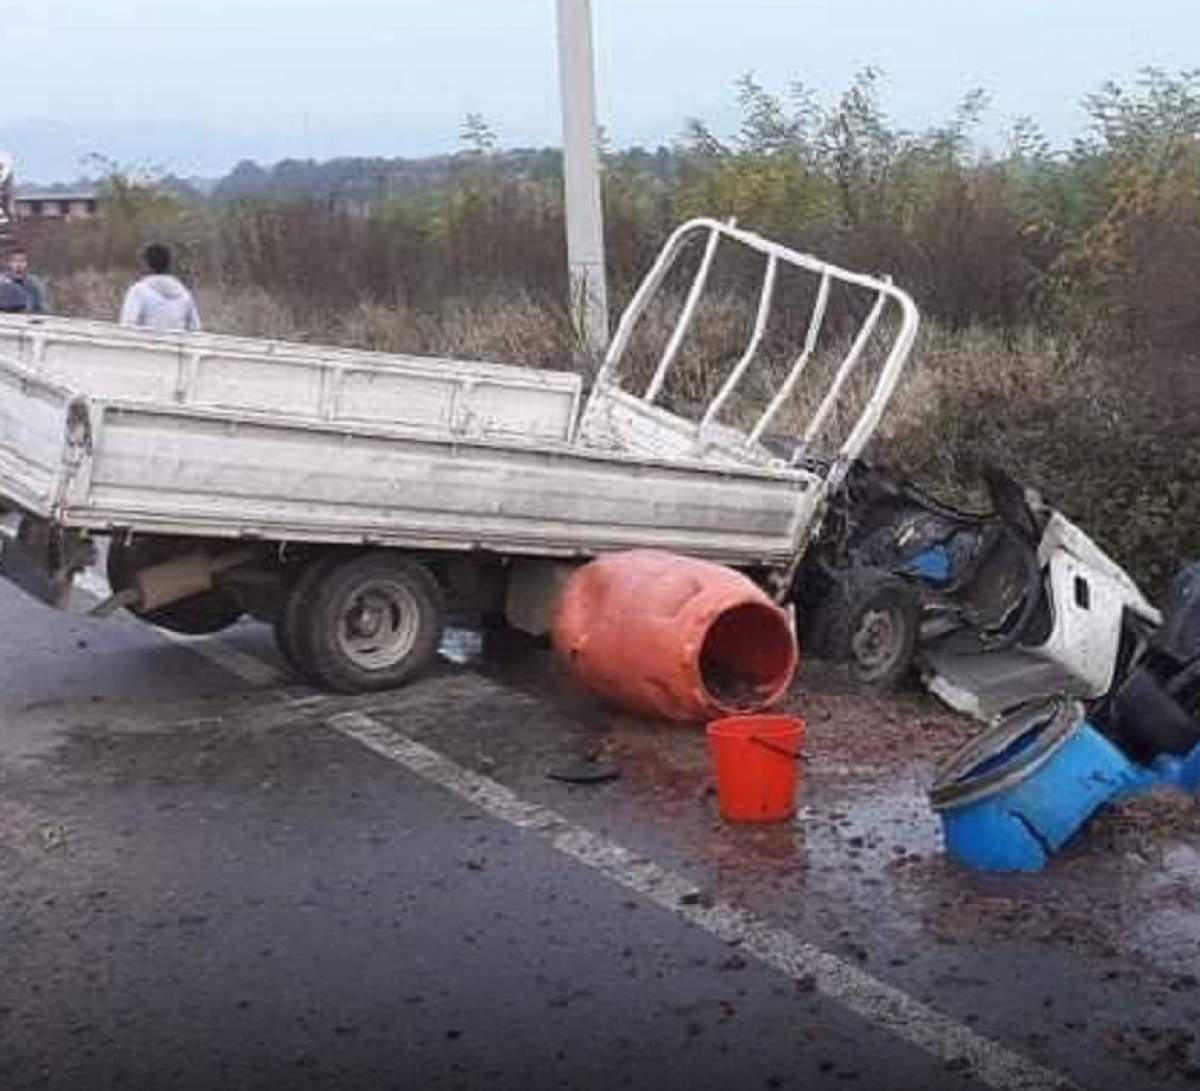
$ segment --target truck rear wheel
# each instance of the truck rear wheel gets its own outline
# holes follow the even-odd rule
[[[308,587],[296,598],[294,627],[287,637],[296,666],[330,688],[345,693],[378,691],[398,687],[426,668],[437,654],[445,622],[445,608],[441,589],[432,574],[419,563],[387,552],[372,552],[318,567]]]
[[[289,586],[282,605],[272,623],[277,647],[286,664],[302,680],[315,684],[321,683],[306,649],[307,643],[304,636],[308,609],[315,589],[326,573],[339,562],[339,558],[327,556],[313,560],[303,567]]]

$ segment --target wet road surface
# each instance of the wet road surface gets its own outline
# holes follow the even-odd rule
[[[842,695],[812,671],[792,699],[809,723],[802,808],[793,824],[755,830],[725,827],[717,817],[700,733],[616,717],[570,690],[546,652],[516,640],[480,649],[478,637],[458,635],[442,668],[398,695],[353,699],[322,696],[287,679],[263,629],[247,624],[210,641],[177,643],[126,618],[101,623],[53,613],[0,586],[6,645],[0,691],[0,1088],[700,1088],[1170,1086],[1200,1081],[1200,950],[1196,912],[1200,823],[1190,802],[1149,798],[1105,816],[1044,875],[1014,879],[969,876],[945,862],[923,792],[934,763],[971,730],[917,695],[892,702]],[[546,779],[547,769],[590,755],[614,762],[621,779],[577,787]]]

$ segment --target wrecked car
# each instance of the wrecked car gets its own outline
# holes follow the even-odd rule
[[[945,505],[911,485],[859,462],[852,468],[826,522],[820,548],[813,550],[798,576],[794,597],[809,654],[847,661],[859,683],[881,690],[894,685],[915,667],[931,691],[958,710],[985,721],[1040,697],[1063,696],[1092,701],[1108,695],[1145,652],[1162,619],[1131,578],[1077,527],[1044,500],[995,466],[983,473],[993,510],[980,514]]]

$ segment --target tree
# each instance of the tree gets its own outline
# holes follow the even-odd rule
[[[467,113],[460,134],[460,142],[465,146],[467,154],[478,157],[490,156],[495,153],[497,146],[497,136],[482,115],[478,113]]]

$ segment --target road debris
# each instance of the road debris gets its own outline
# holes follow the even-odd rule
[[[970,741],[943,766],[929,795],[941,817],[947,850],[956,860],[974,869],[995,871],[1032,871],[1042,869],[1103,804],[1152,786],[1157,780],[1153,773],[1134,764],[1087,722],[1081,702],[1059,699],[1025,707]]]
[[[772,715],[744,715],[720,719],[710,724],[707,731],[710,754],[717,781],[719,807],[722,817],[728,821],[761,823],[786,821],[794,815],[797,783],[797,766],[803,759],[804,722],[797,717]]]
[[[614,763],[603,758],[597,754],[590,754],[581,758],[555,766],[547,770],[546,775],[548,779],[574,784],[593,784],[610,782],[619,778],[621,774],[619,767]]]
[[[657,550],[637,550],[611,554],[582,567],[570,577],[560,597],[553,626],[554,646],[576,679],[588,689],[627,711],[678,722],[701,722],[719,716],[765,709],[784,696],[795,670],[799,652],[786,613],[747,577],[722,566]]]
[[[68,829],[65,824],[54,822],[42,823],[38,828],[38,835],[42,847],[47,851],[51,851],[64,849],[68,843]]]

